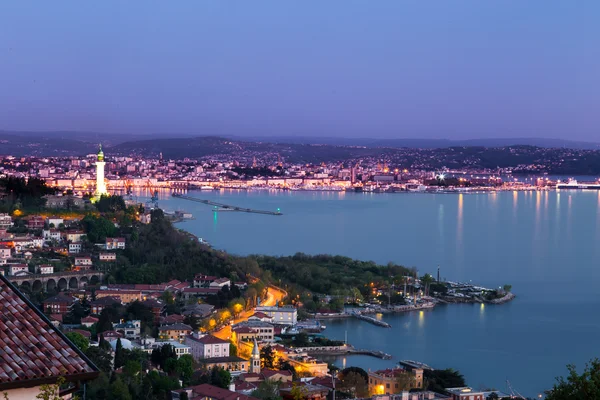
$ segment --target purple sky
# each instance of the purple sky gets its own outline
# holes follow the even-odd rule
[[[550,137],[596,141],[600,120],[600,0],[563,1],[483,0],[419,1],[415,0],[249,1],[243,0],[111,1],[6,1],[0,2],[0,130],[70,130],[135,133],[177,132],[204,135],[282,135],[402,138]]]

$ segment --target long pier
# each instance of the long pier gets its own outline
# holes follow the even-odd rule
[[[353,312],[351,315],[358,319],[366,321],[375,325],[387,328],[391,328],[391,325],[385,322],[372,317]]]
[[[279,211],[274,211],[258,210],[249,208],[245,208],[226,204],[198,198],[176,193],[172,193],[172,196],[175,197],[197,202],[217,207],[216,211],[232,211],[252,213],[258,214],[271,215],[284,215]]]

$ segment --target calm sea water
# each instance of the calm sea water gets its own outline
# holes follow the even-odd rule
[[[365,194],[322,192],[264,192],[222,191],[218,192],[192,192],[191,195],[240,206],[271,210],[281,209],[283,216],[273,216],[226,212],[214,214],[209,206],[174,198],[162,199],[161,206],[168,210],[185,210],[193,213],[195,220],[183,222],[179,226],[207,240],[216,247],[238,254],[263,253],[275,255],[289,255],[297,252],[338,254],[383,263],[390,261],[418,268],[419,274],[435,272],[441,266],[441,276],[449,280],[469,281],[490,287],[511,284],[518,297],[515,301],[502,306],[460,305],[441,306],[432,311],[383,316],[393,327],[386,329],[355,320],[327,321],[326,336],[342,340],[346,332],[350,343],[358,347],[380,349],[395,356],[392,362],[358,356],[335,360],[339,364],[376,368],[391,366],[400,359],[418,360],[439,368],[453,367],[461,371],[471,386],[505,389],[507,378],[521,394],[532,396],[552,386],[555,376],[565,374],[567,362],[582,367],[589,358],[600,356],[600,321],[598,317],[600,306],[600,192],[505,192],[494,194]]]

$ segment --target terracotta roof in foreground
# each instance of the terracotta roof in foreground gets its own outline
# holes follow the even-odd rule
[[[62,376],[68,381],[88,380],[95,378],[98,374],[98,370],[85,355],[51,324],[49,320],[22,294],[4,277],[0,275],[0,391],[10,389],[38,386],[45,383],[55,383],[57,378]]]

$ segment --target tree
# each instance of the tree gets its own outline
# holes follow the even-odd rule
[[[282,400],[282,398],[279,394],[279,383],[271,380],[267,380],[262,382],[261,382],[257,389],[252,392],[251,395],[252,397],[257,398],[261,400]]]
[[[340,374],[341,378],[342,385],[340,389],[345,392],[349,394],[354,398],[365,398],[369,396],[369,391],[367,381],[360,372],[350,371],[349,372]]]
[[[126,359],[125,354],[125,352],[123,348],[122,343],[120,338],[118,338],[116,344],[115,351],[114,364],[114,368],[117,369],[121,367],[125,364]]]
[[[398,383],[398,388],[401,390],[410,390],[410,389],[415,387],[415,377],[413,373],[409,371],[405,371],[407,372],[402,372],[396,375],[396,383]]]
[[[557,382],[546,398],[548,400],[565,400],[588,399],[600,399],[600,360],[596,358],[587,363],[582,375],[578,374],[574,365],[567,365],[568,373],[566,379],[563,377],[556,378]]]
[[[275,366],[275,355],[273,350],[271,346],[266,346],[261,349],[260,350],[260,356],[262,367],[262,368],[269,369],[273,369]]]
[[[223,388],[224,389],[228,389],[231,382],[231,377],[230,372],[220,367],[213,367],[211,371],[211,375],[210,380],[212,385]]]
[[[445,388],[452,387],[462,387],[466,386],[465,379],[461,373],[453,369],[446,369],[442,370],[424,370],[424,377],[427,383],[427,389],[433,391],[439,392],[443,392]]]
[[[435,282],[435,278],[430,274],[428,273],[421,277],[420,280],[424,287],[424,293],[427,297],[429,294],[429,290],[431,283]]]
[[[512,287],[512,285],[506,284],[503,287],[504,291],[507,292],[507,293],[511,291]]]
[[[102,371],[108,374],[112,369],[112,358],[110,354],[107,350],[100,346],[95,346],[93,347],[89,347],[86,352],[86,356]]]
[[[89,341],[82,334],[75,332],[68,332],[64,335],[83,352],[84,352],[88,349],[89,345]]]
[[[64,377],[58,377],[56,384],[45,384],[40,386],[40,391],[36,398],[42,400],[62,400],[62,397],[60,395],[60,388],[66,381]],[[7,400],[7,396],[5,393],[4,396]]]
[[[119,376],[116,376],[114,380],[110,385],[110,392],[112,396],[111,398],[115,399],[124,400],[131,400],[132,398],[129,392],[128,386],[121,380]]]
[[[151,354],[151,360],[153,364],[158,365],[161,369],[165,369],[166,364],[168,359],[177,359],[177,355],[173,346],[166,344],[159,348],[154,349]]]
[[[305,387],[303,386],[298,385],[297,382],[293,382],[292,387],[290,393],[293,399],[294,400],[303,400],[307,398],[307,391]]]

